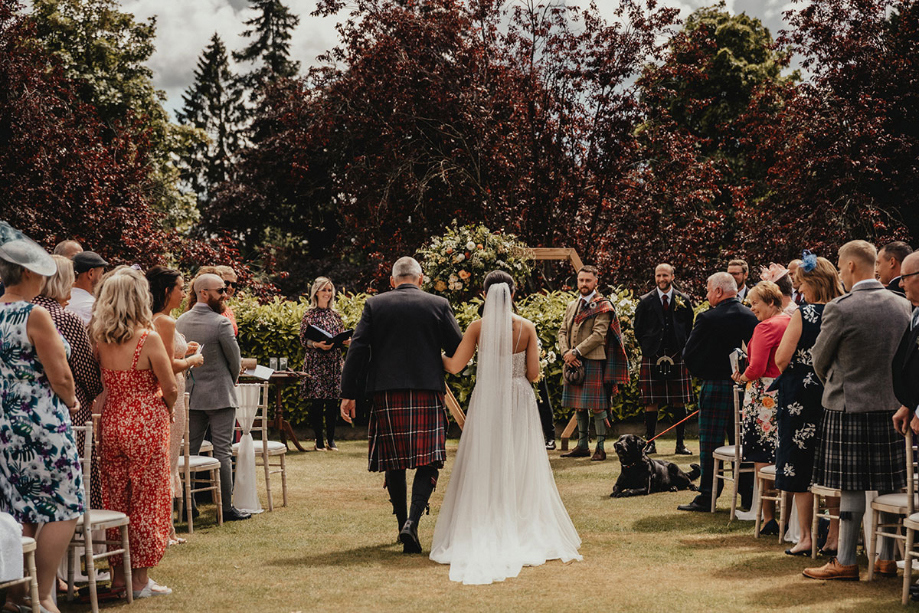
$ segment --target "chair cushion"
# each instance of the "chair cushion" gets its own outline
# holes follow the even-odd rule
[[[211,468],[220,468],[220,461],[212,457],[206,456],[194,455],[189,457],[189,467],[194,470],[201,470]],[[185,460],[184,456],[179,456],[178,461],[178,468],[185,468]]]
[[[905,493],[893,493],[879,496],[872,501],[872,508],[878,508],[885,507],[888,509],[896,508],[901,509],[904,514],[908,504],[908,495]],[[914,495],[914,508],[919,508],[919,496]]]
[[[212,441],[204,440],[200,446],[199,455],[203,455],[206,452],[213,452],[213,446]]]
[[[267,450],[270,455],[274,455],[286,453],[287,447],[284,443],[277,441],[267,441]],[[262,441],[260,440],[253,441],[256,454],[262,454]],[[232,451],[233,455],[238,455],[239,447],[239,442],[232,445]]]
[[[776,475],[776,466],[774,465],[770,465],[761,469],[760,472],[764,474],[765,475],[769,475],[773,477]]]
[[[729,457],[733,458],[735,455],[735,445],[727,445],[716,448],[712,455],[716,455],[725,457]]]
[[[93,528],[104,524],[119,525],[128,523],[128,516],[121,512],[102,509],[98,510],[92,509],[90,513]],[[85,516],[81,516],[77,522],[77,527],[82,527]]]
[[[22,536],[21,540],[23,551],[23,553],[36,550],[36,542],[34,538]]]

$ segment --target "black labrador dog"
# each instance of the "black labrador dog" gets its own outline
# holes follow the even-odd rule
[[[646,440],[630,433],[622,436],[613,444],[621,465],[621,471],[610,497],[628,497],[660,492],[684,490],[697,490],[692,481],[698,479],[701,473],[699,465],[691,464],[691,471],[688,475],[674,463],[650,459],[645,452]]]

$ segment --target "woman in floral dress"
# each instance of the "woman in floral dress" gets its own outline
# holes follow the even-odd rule
[[[69,415],[80,409],[73,377],[67,362],[70,347],[58,332],[48,311],[30,302],[38,295],[46,277],[54,274],[57,265],[44,250],[5,223],[0,222],[0,275],[5,283],[5,292],[0,298],[0,397],[3,403],[0,418],[0,511],[8,512],[22,525],[24,535],[37,538],[36,562],[40,604],[44,611],[59,612],[53,600],[57,568],[73,535],[76,522],[84,508],[83,479]],[[10,604],[22,605],[24,592],[18,589],[10,594]],[[39,524],[43,528],[36,537]]]
[[[756,327],[748,346],[748,366],[743,373],[735,372],[732,379],[746,385],[743,407],[742,442],[743,460],[754,463],[755,469],[759,470],[775,462],[775,452],[777,444],[777,435],[775,422],[776,406],[775,392],[768,391],[775,378],[780,374],[775,362],[775,355],[791,317],[782,311],[782,293],[776,284],[770,281],[762,281],[750,290],[747,297],[751,305],[751,309],[760,322]],[[764,504],[763,513],[765,523],[761,532],[765,534],[778,534],[778,526],[774,519],[774,504]]]
[[[842,294],[837,271],[830,261],[806,252],[796,273],[806,303],[793,314],[776,355],[776,363],[782,374],[777,381],[779,409],[777,419],[779,444],[776,455],[776,488],[782,491],[793,492],[800,526],[800,538],[793,548],[786,550],[787,555],[809,555],[812,547],[812,533],[813,496],[809,491],[823,413],[822,400],[823,386],[814,371],[810,351],[820,331],[823,310],[826,303]],[[835,550],[836,538],[829,538],[823,549]]]
[[[323,452],[327,448],[333,451],[338,450],[334,440],[335,426],[339,411],[339,402],[341,394],[341,373],[343,364],[342,351],[326,342],[315,342],[307,339],[306,332],[310,325],[321,328],[333,336],[345,331],[341,316],[334,309],[334,299],[335,289],[330,279],[319,276],[312,285],[310,295],[311,308],[307,310],[302,319],[300,329],[300,340],[305,349],[304,366],[303,370],[308,375],[301,384],[301,397],[310,403],[309,411],[310,423],[315,433],[316,439],[315,449]],[[323,433],[323,417],[325,421],[325,440]]]

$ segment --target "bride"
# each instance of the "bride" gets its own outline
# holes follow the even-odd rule
[[[539,377],[538,341],[534,324],[512,313],[514,288],[513,278],[501,270],[487,274],[484,284],[486,295],[484,316],[470,325],[452,359],[444,357],[445,369],[455,374],[464,369],[478,345],[477,379],[448,487],[436,525],[430,558],[437,563],[450,564],[450,580],[469,584],[486,584],[517,576],[523,566],[538,566],[551,559],[581,560],[577,551],[581,542],[559,496],[548,459],[531,381]]]

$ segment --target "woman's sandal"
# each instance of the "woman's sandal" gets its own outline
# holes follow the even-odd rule
[[[176,536],[175,538],[170,538],[168,541],[168,546],[170,546],[182,544],[186,544],[187,540],[181,537]]]
[[[165,586],[159,584],[149,578],[147,585],[141,590],[137,590],[133,591],[133,599],[141,599],[156,596],[168,595],[172,594],[172,590]]]

